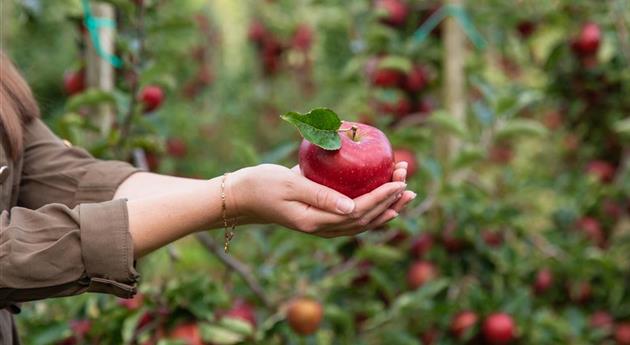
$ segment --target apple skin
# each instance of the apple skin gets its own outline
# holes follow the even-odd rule
[[[399,0],[379,0],[376,5],[378,10],[386,12],[386,16],[382,18],[382,22],[395,27],[399,27],[405,24],[406,19],[409,11],[406,4]]]
[[[618,345],[630,345],[630,322],[625,322],[617,325],[615,332],[615,339]]]
[[[135,296],[129,299],[122,299],[122,298],[118,300],[119,305],[129,310],[136,310],[143,306],[144,302],[144,295],[141,293],[137,293]]]
[[[593,160],[588,163],[586,169],[587,173],[596,177],[600,182],[604,183],[608,183],[612,182],[616,174],[616,170],[614,166],[608,162],[601,160]]]
[[[418,166],[417,160],[414,153],[407,149],[398,148],[400,149],[395,149],[393,153],[396,164],[401,161],[404,161],[408,163],[407,172],[407,178],[412,177],[416,171]]]
[[[305,335],[312,334],[318,330],[323,317],[323,306],[318,302],[308,298],[298,298],[291,302],[287,312],[287,319],[290,326],[296,334]]]
[[[83,69],[76,71],[69,71],[64,74],[63,83],[65,92],[69,95],[73,95],[78,94],[82,92],[86,89],[85,76],[85,71]]]
[[[504,241],[503,234],[502,232],[495,230],[487,229],[483,231],[482,232],[482,237],[485,243],[490,247],[496,247],[500,246],[503,242]]]
[[[248,32],[248,39],[253,42],[256,43],[260,43],[267,37],[268,33],[267,29],[263,23],[257,20],[254,20],[250,25]]]
[[[534,289],[535,293],[539,295],[544,293],[552,287],[554,280],[553,272],[547,268],[543,268],[537,272],[535,281],[534,285]]]
[[[389,87],[395,87],[399,85],[403,79],[403,74],[397,70],[385,68],[381,68],[374,71],[374,72],[371,78],[371,83],[375,86],[386,88]]]
[[[166,145],[166,149],[168,154],[173,157],[178,158],[184,158],[187,154],[187,146],[186,142],[182,139],[178,137],[172,137],[167,140]]]
[[[450,331],[455,338],[462,339],[468,331],[470,329],[475,326],[478,320],[477,314],[471,311],[462,311],[455,316],[452,321],[450,327]]]
[[[604,233],[601,227],[599,222],[594,218],[590,217],[582,217],[578,222],[578,227],[582,232],[593,244],[603,247],[605,243],[605,238]]]
[[[299,165],[304,176],[315,182],[331,188],[351,198],[355,198],[370,192],[376,188],[392,180],[394,165],[393,152],[389,140],[379,129],[364,124],[349,122],[344,122],[340,129],[349,131],[339,133],[341,140],[341,148],[337,150],[325,150],[305,140],[301,144],[299,151]],[[348,130],[354,126],[357,128],[356,141],[352,140],[352,130]]]
[[[421,66],[414,66],[412,70],[407,74],[405,82],[405,87],[407,91],[414,93],[418,92],[425,88],[428,82],[428,78],[426,70]]]
[[[578,36],[574,40],[571,45],[571,47],[575,53],[577,55],[582,57],[586,56],[595,55],[599,48],[601,41],[601,31],[600,27],[596,24],[591,22],[583,25]]]
[[[252,327],[256,327],[257,322],[256,321],[256,316],[253,307],[244,300],[238,299],[240,300],[236,300],[231,309],[228,310],[223,316],[239,319],[249,323]]]
[[[515,339],[515,329],[516,327],[514,321],[510,315],[503,313],[495,313],[488,316],[485,320],[482,327],[484,337],[489,344],[496,345],[501,345],[508,344]]]
[[[304,24],[300,24],[297,28],[292,38],[292,47],[298,50],[303,51],[308,51],[312,45],[313,39],[313,32],[310,27]]]
[[[589,324],[592,328],[604,330],[608,331],[612,330],[614,324],[614,320],[610,313],[604,310],[600,310],[595,312],[590,316],[589,320]]]
[[[592,287],[590,283],[586,281],[578,281],[580,282],[575,282],[569,285],[568,288],[569,296],[572,301],[576,303],[583,304],[587,302],[591,299],[592,295]]]
[[[434,244],[434,239],[432,234],[426,232],[421,234],[412,241],[411,248],[411,252],[412,256],[416,258],[420,258],[427,254],[430,251]]]
[[[192,322],[178,325],[169,333],[169,338],[176,340],[180,340],[184,341],[186,345],[203,345],[203,341],[201,337],[200,331],[196,323]]]
[[[164,93],[162,89],[158,86],[150,85],[143,88],[139,94],[138,98],[144,106],[144,112],[150,112],[154,111],[160,107],[164,99]]]
[[[429,281],[434,279],[438,274],[437,269],[433,263],[426,261],[418,261],[413,263],[409,270],[407,274],[407,280],[408,284],[411,289],[416,289],[420,287]]]

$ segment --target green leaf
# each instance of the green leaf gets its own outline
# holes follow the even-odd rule
[[[335,112],[326,108],[316,108],[305,114],[301,114],[296,112],[288,112],[280,117],[296,126],[304,138],[308,141],[326,150],[338,150],[341,146],[341,140],[339,136],[338,131],[341,125],[341,121]]]
[[[464,137],[467,132],[465,125],[458,121],[451,115],[444,111],[436,111],[429,117],[427,121],[431,124],[460,137]]]
[[[408,58],[400,56],[388,56],[379,61],[378,67],[382,69],[390,69],[397,70],[401,72],[406,73],[410,72],[412,68],[412,63]]]
[[[250,323],[239,318],[229,317],[223,317],[219,323],[222,326],[229,330],[244,336],[249,336],[253,335],[254,331],[253,327]]]
[[[517,136],[521,135],[526,136],[536,136],[541,137],[546,135],[548,131],[542,124],[536,121],[527,119],[515,119],[509,121],[502,126],[497,130],[496,135],[497,139],[508,139]]]
[[[626,118],[626,119],[618,121],[614,124],[614,128],[616,132],[620,134],[620,136],[627,138],[625,139],[630,139],[630,118]]]
[[[76,111],[80,108],[84,106],[92,106],[105,103],[116,104],[116,99],[113,94],[113,93],[97,89],[89,89],[84,92],[80,94],[74,96],[70,98],[66,106],[67,110],[70,112]]]
[[[245,338],[243,335],[228,329],[219,326],[203,324],[200,328],[201,332],[201,336],[204,341],[219,345],[229,345],[236,344],[243,341]]]

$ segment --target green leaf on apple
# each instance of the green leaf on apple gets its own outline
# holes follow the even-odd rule
[[[287,121],[297,127],[302,136],[308,141],[326,150],[338,150],[341,146],[341,140],[339,136],[338,131],[342,123],[337,114],[332,110],[325,108],[316,108],[305,114],[294,112],[289,112],[280,116],[283,120]]]

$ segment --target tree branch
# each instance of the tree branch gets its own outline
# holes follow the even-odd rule
[[[225,253],[222,247],[216,243],[212,237],[206,232],[200,232],[196,234],[197,239],[205,246],[205,248],[220,260],[224,264],[235,271],[245,282],[254,293],[263,303],[267,308],[271,308],[272,304],[258,281],[251,272],[251,270],[248,266],[229,255]]]

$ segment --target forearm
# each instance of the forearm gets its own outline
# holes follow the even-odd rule
[[[135,258],[140,257],[169,243],[196,231],[220,227],[223,223],[222,216],[221,185],[222,177],[218,177],[211,180],[200,180],[172,177],[148,173],[139,173],[132,176],[120,186],[116,193],[114,198],[128,198],[129,229],[133,239]]]

